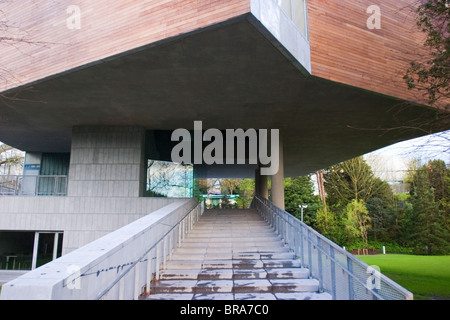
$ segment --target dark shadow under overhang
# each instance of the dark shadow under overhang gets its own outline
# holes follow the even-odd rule
[[[288,177],[310,173],[348,159],[400,141],[424,135],[423,131],[414,129],[382,130],[399,127],[414,127],[417,121],[425,123],[436,115],[433,109],[410,104],[401,100],[311,76],[302,70],[264,29],[250,14],[237,19],[180,37],[166,41],[37,82],[29,89],[21,89],[20,99],[0,105],[0,140],[24,151],[49,152],[70,152],[72,126],[86,125],[99,126],[141,126],[149,130],[169,131],[179,128],[193,129],[194,120],[202,121],[204,128],[231,129],[280,129],[283,134],[285,172]],[[225,167],[215,166],[206,169],[207,176],[227,176]],[[240,176],[252,176],[254,172],[251,166],[238,172]]]

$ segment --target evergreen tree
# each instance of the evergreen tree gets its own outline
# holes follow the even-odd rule
[[[320,199],[318,195],[314,195],[314,191],[313,184],[309,176],[301,176],[303,177],[287,178],[285,180],[285,210],[293,215],[299,219],[301,218],[301,210],[298,205],[304,204],[308,205],[308,209],[304,209],[304,222],[311,225],[316,218],[316,213],[318,209],[322,206]]]
[[[437,175],[433,171],[433,162],[429,162],[429,164],[421,167],[413,173],[410,178],[411,190],[411,203],[413,207],[412,213],[409,219],[409,229],[411,233],[412,243],[415,252],[421,254],[446,254],[450,253],[450,231],[445,220],[445,212],[440,204],[441,199],[445,196],[435,189],[432,185],[439,186],[442,184],[441,178],[437,178]]]
[[[372,197],[366,202],[366,206],[372,223],[372,227],[370,233],[373,237],[375,241],[379,240],[388,241],[395,235],[396,231],[396,218],[397,216],[394,208],[378,197]]]

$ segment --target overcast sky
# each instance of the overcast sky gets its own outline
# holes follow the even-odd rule
[[[427,136],[398,143],[373,152],[372,154],[379,155],[384,155],[397,156],[401,158],[412,159],[421,159],[423,164],[429,160],[439,159],[443,160],[448,164],[450,164],[450,130],[438,134]]]

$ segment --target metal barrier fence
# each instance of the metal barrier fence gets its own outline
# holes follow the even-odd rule
[[[67,188],[68,180],[67,176],[55,175],[42,176],[4,175],[0,175],[0,196],[67,196]]]
[[[319,280],[320,284],[320,290],[329,293],[334,300],[413,300],[413,294],[382,274],[377,267],[368,265],[317,232],[287,212],[279,208],[266,199],[256,195],[250,207],[258,211],[280,236],[300,260],[303,266],[310,269],[311,276]]]

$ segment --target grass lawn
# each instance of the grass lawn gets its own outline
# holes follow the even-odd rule
[[[384,255],[358,256],[359,259],[370,265],[376,265],[380,267],[381,273],[387,276],[414,294],[414,298],[418,300],[441,299],[450,300],[450,256],[425,256],[397,254],[388,254]]]

